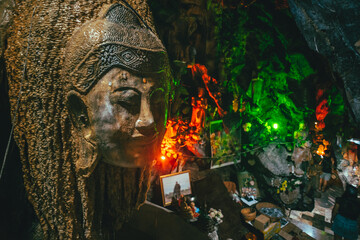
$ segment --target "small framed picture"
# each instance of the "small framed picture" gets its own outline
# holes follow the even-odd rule
[[[233,140],[230,134],[226,134],[223,124],[223,120],[218,120],[210,122],[210,135],[211,155],[212,159],[210,168],[212,169],[226,166],[241,162],[239,158],[235,156],[235,152],[231,148]]]
[[[190,171],[185,171],[177,173],[160,176],[160,181],[162,193],[163,205],[166,206],[170,205],[174,197],[177,201],[181,195],[187,196],[185,195],[191,195],[192,193],[191,188],[190,175]]]
[[[253,175],[248,172],[245,171],[243,172],[238,173],[238,179],[241,197],[247,199],[251,198],[254,199],[260,197],[259,194],[259,190],[258,185],[256,179]]]

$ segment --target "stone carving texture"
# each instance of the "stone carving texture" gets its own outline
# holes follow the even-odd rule
[[[12,116],[18,117],[12,120],[15,124],[14,137],[20,149],[25,185],[29,199],[39,219],[44,239],[116,239],[116,233],[135,208],[139,207],[145,200],[150,172],[151,162],[147,162],[142,168],[125,168],[109,165],[97,159],[97,148],[93,143],[84,141],[81,134],[73,124],[67,103],[68,91],[72,89],[79,93],[80,100],[84,99],[87,93],[106,72],[110,68],[115,66],[129,70],[144,70],[159,71],[153,67],[166,66],[162,44],[150,30],[145,28],[143,23],[134,49],[124,43],[131,41],[125,38],[134,36],[138,30],[130,26],[137,17],[105,14],[108,27],[112,24],[116,27],[118,22],[129,23],[131,34],[111,35],[111,31],[102,32],[101,25],[96,25],[84,44],[77,42],[73,45],[67,43],[77,37],[76,31],[96,22],[97,16],[104,16],[102,11],[116,1],[108,0],[93,1],[89,0],[72,1],[68,0],[61,1],[55,0],[34,1],[20,1],[14,9],[13,22],[9,30],[8,47],[5,54],[9,84],[9,93]],[[149,27],[153,29],[151,15],[145,1],[136,0],[128,2],[142,17]],[[87,145],[91,146],[84,164],[79,166],[76,164],[82,153],[80,148]],[[90,45],[94,47],[94,51],[89,53],[88,57],[82,58],[83,62],[78,62]],[[124,42],[123,46],[107,44],[110,39]],[[25,61],[27,65],[25,77],[23,79],[23,69]],[[154,52],[163,57],[154,57],[149,50]],[[95,165],[87,168],[83,165],[91,164],[93,159]],[[20,103],[17,109],[17,97],[20,96]],[[70,55],[75,53],[80,59]],[[147,42],[148,37],[154,41]],[[28,54],[26,47],[29,43]],[[29,32],[31,24],[33,29]],[[121,35],[124,39],[118,39]],[[169,69],[165,69],[166,75]]]

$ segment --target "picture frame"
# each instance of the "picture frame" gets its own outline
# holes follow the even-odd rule
[[[231,136],[228,134],[226,134],[223,125],[223,120],[217,120],[215,121],[210,122],[210,135],[211,155],[211,159],[212,157],[210,168],[211,169],[233,165],[236,161],[236,163],[240,163],[242,161],[239,159],[234,159],[235,155],[234,153],[230,154],[229,155],[230,150],[227,145],[231,142]]]
[[[239,192],[241,197],[246,199],[256,199],[260,197],[260,194],[256,178],[250,173],[246,171],[242,172],[239,172],[238,174]]]
[[[193,194],[192,193],[190,177],[190,170],[186,171],[161,176],[160,175],[160,180],[161,190],[162,194],[163,206],[167,206],[170,205],[174,197],[177,201],[179,199],[180,195],[184,195],[184,196]]]

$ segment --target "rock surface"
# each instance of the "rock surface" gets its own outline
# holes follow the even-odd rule
[[[258,156],[259,159],[265,168],[267,168],[269,171],[275,175],[283,175],[288,176],[290,173],[290,169],[288,165],[287,157],[291,155],[292,154],[288,152],[285,147],[281,146],[277,147],[277,145],[276,144],[272,144],[264,148],[264,151],[259,153]]]
[[[360,55],[357,49],[360,37],[360,1],[356,0],[289,0],[289,7],[299,28],[307,42],[310,48],[318,52],[326,57],[332,65],[334,71],[337,72],[343,81],[347,99],[351,107],[356,122],[360,124],[360,87],[359,83],[360,73]]]

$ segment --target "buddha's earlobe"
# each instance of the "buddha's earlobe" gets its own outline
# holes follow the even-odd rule
[[[94,170],[98,162],[98,151],[97,146],[94,142],[89,141],[85,138],[81,138],[80,140],[79,157],[76,162],[75,164],[76,170],[81,176],[85,177],[89,177]]]
[[[80,94],[74,91],[70,91],[67,96],[67,105],[70,117],[73,125],[75,129],[75,138],[79,146],[78,153],[78,157],[75,163],[76,172],[84,177],[89,177],[95,168],[97,164],[98,160],[98,151],[96,142],[93,138],[93,133],[87,109],[87,107]]]

